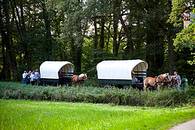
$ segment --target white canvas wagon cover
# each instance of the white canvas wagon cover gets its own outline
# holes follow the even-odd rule
[[[74,69],[73,67],[74,67],[72,63],[67,61],[47,61],[43,62],[40,66],[40,72],[41,78],[50,79],[59,79],[59,72],[66,73],[73,73]]]
[[[147,62],[144,61],[139,59],[135,59],[137,60],[113,60],[103,61],[97,64],[96,69],[97,67],[97,71],[98,79],[111,79],[128,80],[132,80],[132,75],[137,73],[140,72],[146,72],[148,68],[148,66]]]

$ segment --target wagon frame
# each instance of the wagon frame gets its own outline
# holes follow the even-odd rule
[[[40,78],[41,84],[45,85],[48,84],[54,85],[63,84],[71,84],[71,78],[74,72],[74,66],[71,62],[65,61],[47,61],[43,62],[40,66]]]
[[[143,84],[143,79],[146,77],[147,73],[148,66],[147,62],[144,61],[139,59],[134,59],[136,60],[109,60],[103,61],[97,64],[96,68],[97,70],[97,74],[98,80],[101,85],[120,85],[127,86],[125,85],[138,86],[142,86]],[[137,78],[139,82],[134,82],[133,79],[135,77]]]

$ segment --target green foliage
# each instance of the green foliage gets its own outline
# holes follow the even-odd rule
[[[174,40],[174,46],[175,46],[177,50],[181,51],[182,49],[189,48],[191,51],[195,49],[195,24],[192,24],[190,25],[186,28],[181,31],[181,32],[177,34],[176,38]]]
[[[107,103],[119,105],[145,106],[176,106],[186,104],[193,104],[195,101],[195,93],[194,95],[195,89],[191,88],[185,91],[180,92],[174,89],[166,90],[159,91],[145,92],[130,88],[128,89],[121,89],[113,87],[102,88],[93,86],[88,84],[88,86],[68,86],[58,87],[46,86],[48,87],[39,86],[23,85],[16,83],[11,83],[1,82],[0,85],[0,98],[7,99],[22,99],[43,100],[58,101],[79,102],[102,103]]]
[[[174,41],[174,43],[176,58],[176,67],[179,72],[180,73],[187,76],[191,84],[194,84],[194,69],[195,57],[193,52],[195,51],[195,35],[194,37],[195,31],[194,32],[195,28],[194,20],[191,18],[190,20],[192,21],[190,25],[186,28],[183,29],[182,22],[182,13],[184,13],[184,11],[191,11],[192,14],[193,10],[193,9],[195,5],[194,1],[188,0],[173,0],[172,3],[172,10],[169,18],[169,22],[173,24],[179,32],[176,34],[176,38],[172,40]]]
[[[91,76],[95,77],[97,63],[103,60],[112,59],[146,59],[149,64],[148,74],[155,74],[160,73],[164,70],[168,70],[168,61],[163,59],[170,56],[163,53],[167,50],[167,46],[164,46],[165,42],[174,37],[174,33],[170,33],[171,28],[169,24],[166,23],[171,9],[171,5],[167,0],[155,1],[145,1],[141,0],[137,1],[121,0],[46,0],[43,1],[39,0],[14,0],[7,2],[4,0],[1,3],[1,16],[2,31],[6,30],[11,33],[9,35],[12,42],[9,47],[5,40],[0,41],[1,46],[0,49],[1,56],[0,71],[0,79],[15,80],[20,80],[22,72],[25,70],[31,70],[39,68],[40,64],[46,60],[69,61],[75,65],[76,72],[86,72]],[[173,6],[169,21],[179,28],[181,24],[181,13],[185,10],[185,6],[192,0],[173,0]],[[175,42],[179,48],[182,43],[183,48],[188,47],[192,48],[194,40],[192,32],[189,35],[185,36],[185,32],[181,32],[178,36]],[[9,25],[5,25],[6,18],[11,21]],[[188,60],[188,63],[194,64],[194,60]],[[10,39],[5,37],[1,34],[2,39]],[[117,52],[115,56],[114,55],[113,47]],[[114,22],[118,26],[114,30]],[[6,13],[5,7],[9,7]],[[8,6],[3,6],[3,2]],[[102,25],[101,21],[104,21],[104,25]],[[186,56],[182,52],[181,56]],[[13,63],[12,67],[8,64]],[[101,49],[100,42],[103,45]],[[7,12],[8,16],[4,16]],[[183,41],[185,41],[185,45],[183,45]],[[180,66],[176,68],[184,68]],[[97,28],[95,33],[95,27]],[[191,32],[193,28],[191,27]],[[117,44],[112,44],[116,42]]]
[[[188,55],[187,62],[188,64],[193,65],[195,64],[195,56],[193,52],[195,51],[195,25],[193,22],[192,24],[188,26],[188,27],[184,29],[179,33],[177,33],[177,35],[175,39],[174,40],[174,44],[176,51],[180,52],[184,52],[184,50],[186,50],[188,51],[185,51],[185,55]]]
[[[181,15],[185,10],[185,4],[187,1],[191,1],[189,0],[172,0],[172,10],[169,18],[169,22],[171,23],[176,27],[181,27],[182,25],[182,19]]]
[[[195,82],[194,75],[195,69],[194,71],[195,59],[195,53],[194,55],[195,47],[195,24],[193,21],[188,27],[183,29],[181,32],[177,33],[177,35],[175,39],[174,40],[175,51],[177,51],[177,67],[179,71],[185,75],[187,74],[187,77],[191,80],[189,80],[191,84],[194,84]]]
[[[103,15],[107,15],[107,14],[111,13],[111,8],[112,4],[110,3],[113,1],[107,0],[86,0],[86,7],[88,8],[85,8],[85,13],[88,17],[101,16],[103,13]]]

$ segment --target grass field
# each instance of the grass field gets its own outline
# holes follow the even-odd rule
[[[153,130],[151,129],[165,130],[178,123],[195,118],[195,107],[189,106],[177,108],[159,108],[137,107],[121,106],[117,106],[98,104],[75,103],[53,102],[34,101],[18,100],[0,100],[0,130],[37,130],[41,129],[54,130],[60,130],[64,129],[69,130],[84,130],[88,129],[93,130],[103,130],[107,129],[116,130]]]

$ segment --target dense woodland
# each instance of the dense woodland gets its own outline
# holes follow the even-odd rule
[[[0,0],[0,80],[20,80],[23,70],[33,70],[38,68],[43,61],[50,60],[70,61],[74,64],[76,73],[85,72],[91,77],[96,77],[96,64],[102,60],[111,59],[142,59],[147,61],[149,65],[148,74],[152,76],[165,72],[171,72],[175,69],[183,76],[187,77],[191,83],[195,81],[195,22],[192,18],[190,25],[184,29],[181,15],[185,10],[189,10],[195,14],[195,0]]]

